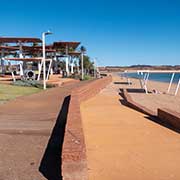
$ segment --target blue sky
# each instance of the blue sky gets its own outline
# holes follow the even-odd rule
[[[47,38],[48,42],[61,40],[80,41],[88,50],[89,57],[98,57],[98,65],[122,65],[145,64],[157,65],[166,64],[180,64],[180,0],[94,0],[85,1],[79,0],[50,0],[47,1],[43,0],[15,0],[11,1],[1,1],[0,8],[1,25],[0,28],[0,36],[16,36],[41,37],[41,33],[49,29],[54,33]]]

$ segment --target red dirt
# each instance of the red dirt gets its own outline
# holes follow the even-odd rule
[[[47,144],[51,131],[54,126],[55,122],[65,96],[69,95],[71,91],[74,87],[80,86],[87,82],[81,82],[79,83],[72,84],[59,88],[55,88],[42,92],[28,96],[19,98],[6,104],[0,106],[0,179],[3,180],[46,180],[38,171],[39,165]]]

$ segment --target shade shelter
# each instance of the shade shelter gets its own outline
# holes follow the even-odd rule
[[[58,51],[62,54],[65,55],[66,59],[66,70],[68,76],[69,74],[69,64],[70,58],[72,61],[72,55],[75,55],[75,53],[79,55],[78,52],[75,51],[78,47],[80,44],[80,42],[74,42],[61,41],[57,42],[54,42],[53,45],[53,49],[56,49],[57,53]],[[73,73],[73,61],[71,64],[71,73]]]
[[[21,37],[0,37],[0,41],[1,47],[0,45],[1,55],[1,65],[4,66],[4,61],[19,61],[20,63],[20,74],[22,77],[24,73],[23,70],[22,64],[26,65],[26,62],[31,61],[33,61],[32,54],[27,54],[27,51],[25,51],[25,47],[31,48],[31,46],[27,46],[27,43],[28,44],[32,45],[33,44],[37,43],[37,44],[42,42],[41,39],[37,38]],[[26,57],[27,55],[31,57],[32,58],[28,58]],[[24,46],[25,44],[26,46]],[[3,70],[3,67],[2,68]]]
[[[22,76],[24,75],[24,71],[27,67],[27,62],[37,62],[38,64],[38,71],[39,71],[37,80],[40,80],[40,76],[42,69],[43,64],[42,53],[43,49],[41,44],[38,43],[42,43],[42,40],[38,38],[20,37],[0,37],[0,49],[1,61],[1,65],[4,66],[4,61],[10,62],[12,61],[19,62],[20,70],[20,75]],[[52,64],[52,60],[57,61],[57,57],[64,58],[65,58],[66,62],[66,71],[68,75],[69,73],[69,63],[71,60],[71,73],[73,73],[73,59],[79,57],[81,53],[76,51],[80,43],[81,42],[74,42],[60,41],[58,42],[54,42],[53,44],[47,45],[45,47],[46,57],[46,61],[49,61],[48,65],[49,65],[47,74],[46,79],[48,79],[49,74]]]
[[[5,60],[10,61],[15,61],[30,62],[38,62],[40,65],[40,63],[42,64],[42,58],[38,57],[36,58],[5,58]],[[46,59],[46,62],[49,62],[48,72],[46,78],[47,80],[49,77],[50,71],[52,63],[52,59]],[[20,75],[22,76],[24,75],[23,70],[22,64],[20,62]],[[39,68],[38,75],[37,81],[38,80],[39,80],[41,72],[42,65],[41,68]],[[16,80],[13,72],[11,72],[14,82]]]

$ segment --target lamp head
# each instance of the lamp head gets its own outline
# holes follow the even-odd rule
[[[45,31],[45,35],[49,35],[53,33],[49,30],[46,32]]]

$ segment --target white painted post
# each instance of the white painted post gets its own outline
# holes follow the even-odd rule
[[[66,71],[68,77],[69,75],[69,59],[67,54],[66,61]]]
[[[143,85],[141,77],[139,78],[141,89],[143,89]]]
[[[172,84],[175,74],[174,72],[171,77],[171,78],[167,92],[168,93],[169,93],[171,88]]]
[[[46,59],[45,54],[45,33],[42,33],[42,43],[43,57],[43,85],[44,91],[46,88],[46,62],[45,57]]]
[[[14,83],[16,81],[13,70],[12,72],[11,72]]]
[[[46,59],[45,44],[46,44],[45,41],[45,36],[51,34],[53,34],[49,31],[45,32],[43,32],[42,35],[42,49],[43,53],[42,51],[43,55],[43,60],[42,58],[43,62],[43,87],[45,91],[46,88]]]
[[[19,58],[23,58],[23,51],[22,46],[22,42],[20,42],[19,45]]]
[[[180,85],[180,77],[179,79],[175,93],[175,97],[177,95]]]
[[[4,65],[5,61],[4,58],[5,54],[4,53],[4,49],[2,49],[1,54],[1,62],[2,72],[4,75],[5,71],[5,63]]]
[[[66,71],[68,77],[69,75],[69,47],[67,43],[66,45]]]
[[[145,82],[144,86],[146,94],[148,94],[147,84],[149,76],[149,71],[146,76]]]
[[[144,89],[146,81],[147,75],[147,73],[145,71],[144,76],[142,79],[142,85]]]
[[[75,73],[74,72],[74,62],[72,56],[71,58],[71,74]]]
[[[43,60],[41,60],[41,64],[39,61],[38,64],[38,72],[39,70],[37,79],[39,82],[40,78],[41,70],[42,70]]]
[[[71,63],[71,74],[75,73],[74,72],[74,65],[75,64]]]
[[[84,77],[84,68],[83,65],[84,67],[83,63],[84,59],[84,55],[82,51],[81,56],[81,78],[83,81]]]
[[[138,76],[139,74],[139,78],[141,89],[143,89],[142,76],[142,72],[138,71],[137,72]]]
[[[47,75],[46,80],[48,80],[51,68],[52,64],[52,60],[51,58],[50,62]]]
[[[20,76],[23,76],[24,75],[22,63],[20,63]]]

